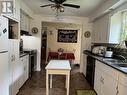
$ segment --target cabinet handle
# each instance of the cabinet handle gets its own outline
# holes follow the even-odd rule
[[[2,36],[2,33],[0,31],[0,36]]]
[[[117,89],[116,95],[120,94],[119,93],[118,86],[117,84],[116,91]]]
[[[118,89],[116,95],[120,94],[119,93]]]
[[[26,71],[26,68],[24,66],[24,71]]]
[[[13,55],[13,61],[15,61],[15,55]]]
[[[104,84],[104,78],[102,78],[102,84]]]
[[[103,85],[104,83],[104,78],[102,77],[101,76],[100,81]]]
[[[11,57],[11,61],[13,61],[13,54]]]

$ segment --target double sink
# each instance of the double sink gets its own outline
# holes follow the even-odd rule
[[[113,66],[114,67],[124,70],[126,70],[127,72],[127,62],[121,60],[115,59],[104,58],[103,61]]]

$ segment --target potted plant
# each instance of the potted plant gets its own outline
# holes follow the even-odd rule
[[[125,33],[122,33],[122,41],[124,41],[127,48],[127,32],[123,32]]]

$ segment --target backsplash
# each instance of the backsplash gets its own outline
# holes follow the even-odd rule
[[[127,48],[116,48],[114,47],[118,44],[114,44],[104,43],[92,43],[92,46],[90,47],[99,46],[103,46],[107,47],[107,50],[111,50],[110,49],[113,51],[113,55],[121,55],[125,57],[127,60]]]
[[[127,60],[127,49],[123,48],[112,48],[113,54],[116,55],[121,55],[125,57]]]

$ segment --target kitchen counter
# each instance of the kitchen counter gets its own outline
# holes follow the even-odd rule
[[[105,60],[107,60],[114,59],[112,58],[107,58],[101,57],[91,53],[90,51],[86,50],[84,50],[83,53],[90,56],[103,63],[121,72],[125,74],[127,74],[127,68],[123,68],[119,66],[115,65],[116,64],[120,64],[122,63],[116,62],[109,62]],[[127,64],[127,63],[126,62],[126,64]]]
[[[20,58],[24,56],[28,55],[28,53],[21,53],[20,56]]]

